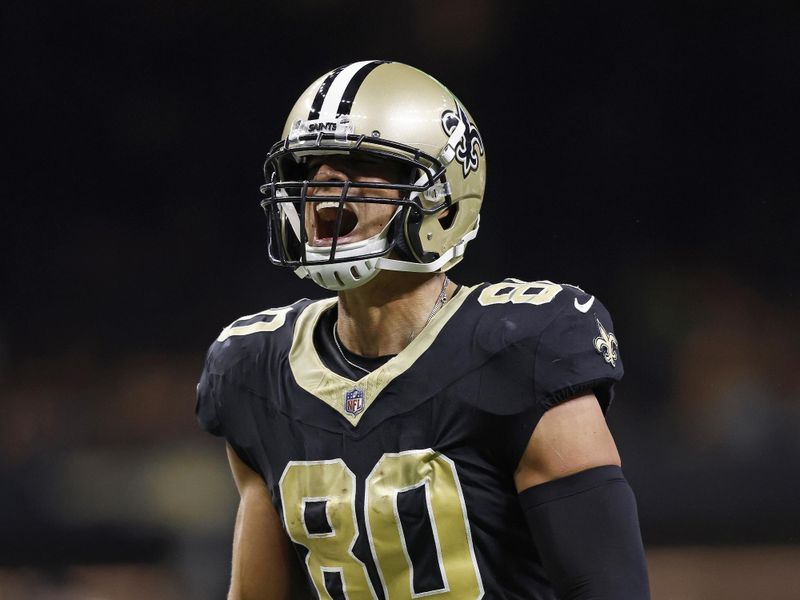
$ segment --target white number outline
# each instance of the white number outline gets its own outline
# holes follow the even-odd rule
[[[551,302],[563,289],[562,285],[545,280],[526,282],[513,278],[502,282],[490,285],[483,289],[478,297],[478,301],[483,307],[497,304],[521,304],[542,305]],[[530,294],[526,292],[532,288],[541,288],[538,292]],[[511,290],[500,295],[499,292],[506,289]]]
[[[228,326],[223,329],[217,338],[217,342],[222,342],[233,336],[243,336],[261,332],[271,332],[277,330],[285,324],[287,314],[294,308],[294,304],[286,307],[268,309],[260,312],[238,318]],[[274,317],[269,321],[259,321],[246,325],[236,326],[235,324],[241,321],[248,320],[261,315]]]
[[[302,524],[307,536],[312,539],[316,539],[328,537],[332,537],[336,535],[336,529],[330,517],[328,508],[329,504],[327,503],[331,500],[331,496],[321,496],[319,497],[302,497],[301,502],[301,511],[303,515]],[[327,523],[332,531],[323,533],[310,533],[305,519],[306,506],[308,502],[319,502],[324,500],[325,504],[325,514]]]
[[[395,521],[400,533],[401,545],[408,565],[409,583],[412,599],[442,593],[449,593],[450,588],[446,573],[443,567],[443,559],[438,531],[430,498],[430,477],[425,477],[422,481],[404,488],[396,489],[392,502]],[[437,566],[444,587],[424,592],[417,592],[414,583],[414,567],[407,547],[406,536],[399,513],[398,500],[400,493],[417,489],[424,485],[426,508],[432,531],[437,558]],[[375,558],[374,549],[373,550],[373,558]]]

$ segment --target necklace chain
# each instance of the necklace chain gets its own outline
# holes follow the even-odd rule
[[[447,301],[447,288],[449,280],[445,273],[441,289],[432,309],[426,320],[425,324],[423,328],[428,325],[434,316],[444,305]]]
[[[435,315],[444,305],[447,301],[447,287],[450,281],[445,273],[441,289],[431,311],[428,316],[423,327],[427,326]],[[339,341],[337,331],[338,320],[333,323],[332,331],[334,343],[342,358],[351,366],[369,375],[369,370],[349,360],[345,354],[343,349]],[[409,343],[415,336],[413,331],[409,338]]]
[[[359,365],[349,360],[346,356],[339,342],[336,327],[338,320],[333,323],[332,331],[333,333],[333,339],[335,343],[337,349],[340,355],[346,363],[355,368],[369,375],[370,371]]]

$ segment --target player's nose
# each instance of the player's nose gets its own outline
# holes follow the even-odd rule
[[[314,176],[312,181],[316,183],[333,182],[343,182],[349,179],[348,175],[334,166],[326,162],[321,164]],[[341,192],[341,186],[334,186],[316,185],[310,189],[310,195],[326,193],[324,195],[329,195],[334,194],[339,195]]]

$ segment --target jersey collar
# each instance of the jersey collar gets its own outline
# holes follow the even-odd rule
[[[379,368],[355,381],[345,377],[327,368],[321,360],[313,343],[313,333],[320,316],[338,301],[335,297],[315,302],[306,307],[298,317],[294,330],[292,345],[289,356],[289,363],[293,376],[300,387],[324,402],[343,416],[351,425],[356,426],[366,411],[382,391],[395,379],[411,367],[434,342],[442,329],[463,303],[467,297],[477,286],[469,287],[462,286],[444,305],[409,345]]]

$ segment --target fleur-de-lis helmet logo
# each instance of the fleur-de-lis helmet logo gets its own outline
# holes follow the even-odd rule
[[[484,153],[484,147],[481,135],[475,125],[471,122],[462,106],[457,101],[456,106],[457,112],[446,110],[441,115],[442,128],[448,136],[452,135],[459,123],[463,122],[465,126],[464,134],[457,146],[455,160],[461,164],[464,177],[466,178],[470,171],[478,171],[480,158]]]
[[[596,350],[601,355],[606,362],[615,368],[618,357],[618,342],[613,332],[607,332],[601,322],[596,317],[596,323],[598,327],[600,335],[592,341]]]

